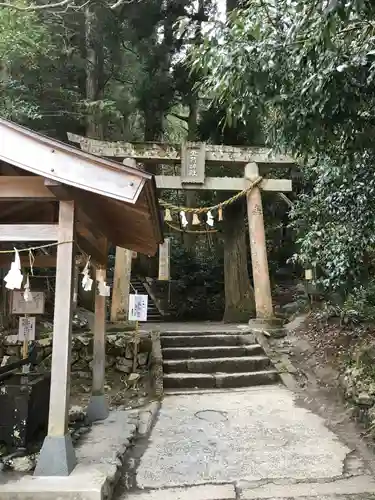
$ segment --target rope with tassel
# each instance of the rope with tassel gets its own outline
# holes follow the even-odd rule
[[[228,205],[235,202],[240,198],[245,195],[261,182],[263,178],[259,176],[249,185],[249,187],[237,193],[230,198],[224,201],[214,205],[207,207],[202,207],[194,208],[174,205],[173,203],[167,202],[159,198],[159,204],[168,209],[172,212],[176,212],[183,211],[187,213],[199,214],[204,213],[218,209],[223,208]]]
[[[218,210],[218,220],[220,223],[223,219],[223,208],[236,201],[249,192],[262,181],[262,177],[259,176],[245,189],[241,191],[224,201],[208,207],[201,207],[195,208],[176,205],[161,199],[159,199],[159,203],[165,208],[165,215],[164,222],[173,230],[184,233],[197,234],[201,234],[214,233],[219,232],[215,229],[199,230],[194,230],[194,231],[186,229],[187,222],[185,217],[185,213],[193,213],[192,225],[196,226],[200,225],[199,214],[207,213],[207,224],[212,227],[213,223],[213,219],[211,211]],[[183,228],[180,228],[171,224],[173,221],[171,213],[175,213],[175,212],[179,213],[183,220]]]

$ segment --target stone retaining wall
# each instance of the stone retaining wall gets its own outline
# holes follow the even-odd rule
[[[134,336],[132,332],[120,332],[116,333],[108,333],[106,337],[106,361],[107,367],[114,367],[118,372],[129,373],[133,372],[134,345]],[[93,335],[89,333],[73,334],[72,351],[72,372],[91,372],[93,355]],[[22,342],[17,341],[17,336],[11,335],[6,336],[0,336],[0,364],[7,364],[21,359],[22,353]],[[140,340],[137,357],[136,369],[144,369],[148,368],[151,362],[152,341],[150,335],[146,334],[140,334]],[[43,363],[44,367],[49,368],[50,366],[52,349],[52,337],[36,340],[38,355],[38,361],[45,359]]]

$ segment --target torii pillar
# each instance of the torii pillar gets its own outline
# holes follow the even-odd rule
[[[260,186],[256,185],[247,194],[247,207],[249,231],[251,254],[256,313],[256,320],[267,325],[276,326],[277,320],[274,316],[272,302],[271,288],[266,245],[265,229]],[[259,169],[257,163],[250,163],[245,166],[245,178],[253,183],[259,176]]]

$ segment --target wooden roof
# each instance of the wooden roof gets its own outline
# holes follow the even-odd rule
[[[112,244],[150,255],[156,253],[159,243],[163,241],[161,218],[157,198],[155,181],[152,175],[140,169],[127,166],[86,153],[81,150],[50,138],[8,121],[0,119],[0,207],[0,223],[5,224],[15,223],[20,220],[31,223],[54,222],[57,212],[53,207],[59,199],[71,199],[76,201],[78,210],[78,227],[90,228],[91,233],[105,236]]]

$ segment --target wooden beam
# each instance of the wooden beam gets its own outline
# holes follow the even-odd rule
[[[74,200],[79,208],[78,212],[80,224],[77,225],[79,232],[83,235],[87,235],[86,230],[89,228],[95,227],[100,233],[107,234],[108,230],[108,221],[102,211],[93,203],[93,199],[90,197],[90,193],[67,186],[57,181],[50,179],[45,179],[45,186],[54,193],[59,200]]]
[[[52,268],[56,267],[56,255],[34,255],[33,268]],[[8,268],[13,260],[14,260],[14,256],[9,254],[0,254],[0,268]],[[22,255],[22,252],[20,255],[21,262],[21,266],[28,268],[30,267],[30,259],[28,255]]]
[[[77,212],[78,216],[78,221],[76,225],[77,231],[80,236],[78,243],[82,250],[93,258],[93,260],[100,264],[106,264],[107,260],[107,255],[99,251],[97,244],[97,240],[102,238],[103,234],[99,231],[94,222],[94,217],[89,217],[83,209],[79,209]],[[80,202],[78,201],[86,199],[88,193],[85,193],[50,179],[45,179],[44,182],[45,186],[61,201],[75,200],[78,207]],[[85,207],[92,207],[92,202],[84,202]],[[90,208],[88,209],[91,211],[94,209]]]
[[[69,141],[80,145],[82,150],[99,156],[109,157],[132,158],[138,161],[148,163],[175,163],[181,161],[181,151],[182,145],[167,143],[129,143],[121,141],[115,142],[110,142],[91,139],[68,132],[68,137]],[[229,165],[238,164],[245,164],[250,162],[265,163],[271,163],[277,166],[285,166],[295,164],[295,160],[289,155],[274,155],[271,149],[267,148],[251,147],[239,147],[219,145],[205,144],[206,163],[217,163]],[[202,143],[188,143],[183,146],[188,147],[196,148]]]
[[[129,297],[130,282],[131,278],[132,258],[132,251],[121,247],[116,247],[115,264],[111,308],[111,322],[123,321],[128,319]]]
[[[58,237],[58,224],[0,224],[0,241],[9,242],[20,242],[43,241],[57,241]]]
[[[204,184],[190,184],[182,183],[180,176],[157,175],[159,176],[155,176],[157,188],[164,189],[204,190],[229,191],[241,191],[248,186],[248,182],[243,178],[239,177],[235,178],[231,177],[206,177]],[[292,181],[287,179],[264,179],[260,184],[260,188],[265,191],[269,191],[288,192],[292,191]]]
[[[54,200],[55,196],[45,187],[43,178],[36,176],[0,176],[0,197],[1,201],[9,200],[28,199],[45,201],[48,200]]]
[[[44,179],[44,184],[48,190],[50,190],[55,196],[55,197],[61,201],[67,201],[72,200],[79,201],[80,198],[79,193],[81,193],[77,190],[54,180],[50,179]],[[87,215],[84,211],[79,209],[79,206],[77,206],[77,219],[78,221],[77,226],[78,230],[82,236],[87,237],[88,231],[94,238],[98,239],[103,238],[104,235],[96,228],[93,222]]]
[[[52,193],[55,198],[61,201],[67,201],[72,200],[72,196],[71,192],[70,187],[55,180],[47,178],[43,178],[43,183],[46,189],[51,193]]]
[[[135,203],[146,181],[150,179],[150,174],[140,171],[100,158],[88,155],[80,151],[36,133],[0,119],[0,159],[25,171],[91,192],[130,203]]]

